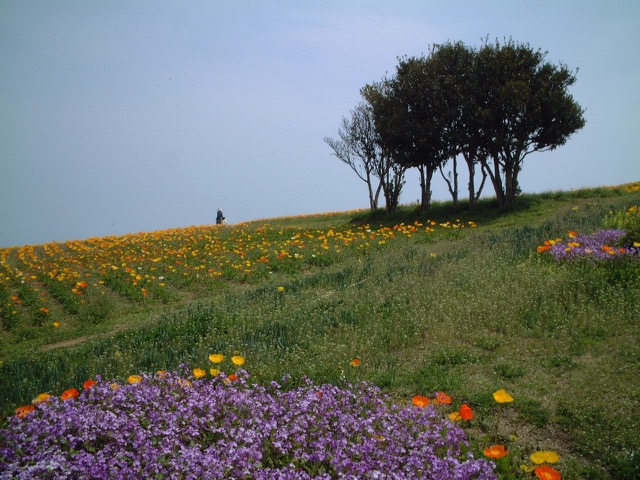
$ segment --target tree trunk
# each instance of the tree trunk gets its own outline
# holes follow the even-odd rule
[[[469,210],[472,210],[475,205],[476,198],[475,189],[475,163],[466,156],[468,155],[463,155],[467,164],[469,176],[468,188]]]
[[[455,155],[452,159],[453,166],[452,167],[453,174],[448,176],[445,175],[441,166],[438,167],[441,174],[443,178],[447,184],[449,192],[452,197],[453,206],[454,210],[457,210],[459,206],[459,199],[458,194],[459,190],[458,183],[457,162],[457,158]]]
[[[421,199],[420,211],[424,212],[429,210],[431,206],[431,183],[434,171],[425,165],[420,165],[418,169],[420,173]]]
[[[478,200],[484,187],[485,182],[487,177],[487,173],[483,170],[482,171],[482,180],[480,186],[477,191],[474,198],[473,203],[474,207]]]
[[[382,187],[386,203],[386,209],[387,213],[394,213],[397,209],[401,192],[404,185],[404,175],[406,170],[407,169],[397,164],[391,164],[387,170],[385,175]]]
[[[369,173],[367,173],[366,180],[367,185],[368,189],[370,205],[370,209],[372,212],[375,211],[375,202],[371,176]]]
[[[468,188],[469,190],[468,194],[469,202],[469,210],[472,210],[475,206],[483,190],[486,179],[488,175],[486,170],[483,165],[482,161],[480,161],[481,166],[482,180],[477,192],[475,188],[475,168],[477,156],[473,156],[469,153],[463,152],[463,156],[467,164],[469,176]]]
[[[493,163],[493,169],[489,166],[486,159],[481,160],[482,167],[484,171],[488,174],[492,182],[498,203],[499,206],[501,207],[505,205],[505,192],[503,188],[502,179],[500,169],[500,163],[496,155],[492,157]]]
[[[374,202],[372,206],[372,211],[374,211],[378,209],[379,201],[380,194],[382,190],[382,182],[380,181],[376,189],[374,196]]]
[[[519,193],[518,176],[521,169],[521,164],[522,160],[519,156],[519,151],[516,160],[510,160],[505,169],[506,205],[512,205],[515,201],[515,199]]]
[[[514,172],[513,165],[509,162],[505,162],[505,188],[504,205],[509,205],[513,204],[515,197]]]
[[[373,182],[373,176],[368,171],[366,177],[366,181],[368,188],[369,194],[370,208],[373,213],[378,207],[379,198],[380,192],[382,188],[382,181],[379,181],[374,193],[372,182]]]

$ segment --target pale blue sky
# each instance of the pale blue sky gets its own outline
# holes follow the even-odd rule
[[[414,0],[308,1],[0,0],[0,247],[214,223],[216,208],[221,207],[231,223],[278,216],[367,208],[367,186],[333,156],[323,137],[336,137],[340,121],[360,101],[359,88],[393,72],[399,56],[425,54],[433,43],[460,40],[477,47],[483,37],[512,39],[549,52],[548,59],[579,69],[577,82],[570,92],[586,110],[587,126],[556,151],[527,156],[520,180],[522,190],[532,192],[617,184],[640,180],[638,109],[640,105],[640,4],[637,0],[445,1]],[[401,201],[406,204],[419,198],[417,177],[410,175]],[[449,199],[443,180],[434,179],[434,198]]]

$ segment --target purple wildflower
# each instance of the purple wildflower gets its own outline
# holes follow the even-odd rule
[[[615,229],[613,230],[600,230],[590,235],[579,234],[574,236],[567,241],[557,242],[550,246],[549,253],[557,260],[580,258],[591,258],[601,260],[606,260],[626,256],[640,257],[638,249],[633,247],[621,249],[615,245],[626,235],[624,230]]]
[[[476,459],[468,451],[466,437],[462,429],[437,414],[433,407],[421,408],[393,404],[373,385],[365,383],[339,388],[335,386],[307,384],[295,390],[285,391],[273,381],[268,388],[248,384],[245,375],[235,382],[225,384],[224,377],[186,382],[177,372],[158,377],[145,376],[141,382],[113,389],[109,382],[102,381],[73,400],[63,402],[57,399],[41,404],[25,418],[12,417],[0,435],[0,479],[21,478],[157,478],[354,479],[363,478],[396,479],[434,478],[487,480],[496,478],[492,464],[484,459]]]

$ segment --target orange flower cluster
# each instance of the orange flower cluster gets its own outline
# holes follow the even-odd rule
[[[529,472],[534,472],[538,479],[543,480],[560,480],[561,476],[560,472],[545,464],[558,462],[560,458],[558,454],[552,451],[540,451],[531,455],[531,460],[539,466],[530,467],[526,465],[521,466],[522,470]],[[436,392],[434,399],[421,395],[416,395],[412,397],[412,404],[419,408],[423,408],[429,405],[450,405],[452,401],[451,397],[443,392]],[[456,411],[451,412],[448,416],[451,421],[470,421],[474,419],[474,411],[468,404],[462,403]],[[502,459],[510,454],[505,446],[500,444],[494,444],[484,449],[483,452],[486,457],[496,460]],[[514,402],[515,398],[504,389],[500,389],[491,394],[497,404],[506,404]]]
[[[15,412],[17,417],[24,418],[36,409],[38,405],[48,402],[52,397],[52,395],[48,393],[41,393],[28,404],[18,407]],[[81,393],[75,388],[71,388],[66,390],[60,395],[60,399],[64,401],[70,400],[78,397]],[[91,387],[97,383],[90,379],[84,382],[84,389],[92,388]]]
[[[415,395],[412,399],[412,403],[417,406],[422,408],[430,404],[435,405],[451,405],[452,401],[451,397],[444,392],[438,390],[435,394],[433,399],[425,396],[419,395]]]

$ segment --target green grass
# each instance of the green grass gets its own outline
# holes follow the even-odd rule
[[[566,236],[568,229],[587,233],[604,227],[605,219],[640,202],[640,193],[605,188],[522,196],[510,210],[498,210],[491,200],[482,200],[474,211],[452,211],[450,203],[436,203],[430,212],[422,213],[407,205],[391,216],[382,213],[352,212],[277,219],[246,224],[245,231],[254,236],[266,223],[287,238],[309,229],[316,231],[368,225],[373,229],[417,222],[475,221],[479,228],[444,230],[434,235],[401,235],[365,251],[346,248],[296,262],[292,257],[248,276],[236,268],[206,283],[176,271],[176,288],[170,290],[153,284],[162,293],[142,299],[124,282],[83,304],[62,290],[56,314],[69,327],[62,331],[26,318],[39,307],[38,297],[28,297],[34,307],[20,306],[21,322],[8,321],[0,336],[0,409],[3,417],[42,392],[57,394],[94,376],[123,379],[135,372],[174,369],[181,363],[209,369],[208,354],[241,352],[254,382],[266,383],[290,373],[294,385],[306,376],[319,383],[361,379],[373,381],[400,402],[408,402],[413,395],[445,390],[457,403],[468,402],[478,414],[469,429],[474,447],[481,450],[489,443],[504,443],[514,454],[499,463],[502,478],[531,478],[518,469],[535,450],[555,450],[563,457],[557,466],[565,478],[614,479],[639,478],[638,422],[640,339],[638,334],[640,271],[636,264],[557,264],[536,253],[536,247],[547,239]],[[490,393],[503,387],[517,399],[512,405],[496,405]],[[14,284],[0,294],[3,303],[17,290]],[[362,361],[357,369],[348,365],[356,357]]]

